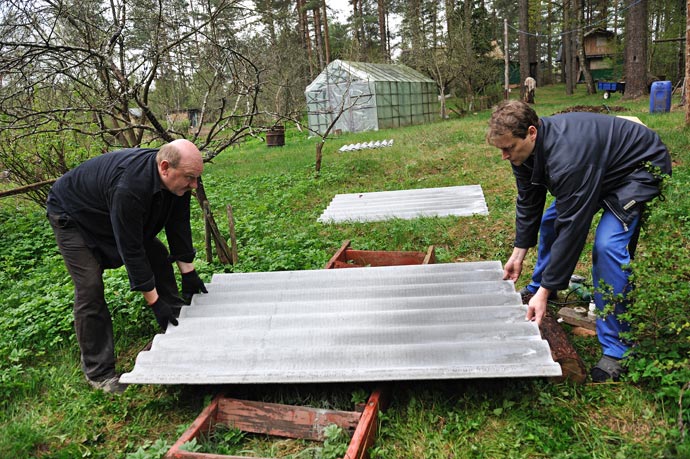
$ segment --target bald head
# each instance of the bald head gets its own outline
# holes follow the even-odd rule
[[[185,139],[177,139],[161,147],[158,152],[156,158],[159,174],[164,187],[172,193],[181,196],[192,189],[196,189],[198,184],[198,179],[203,171],[203,159],[199,150],[193,142]]]
[[[173,167],[177,167],[183,158],[193,161],[200,161],[203,163],[202,155],[194,143],[186,139],[178,139],[162,146],[159,150],[156,157],[157,163],[160,164],[164,159]]]

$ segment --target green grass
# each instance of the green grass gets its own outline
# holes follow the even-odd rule
[[[515,190],[510,168],[484,140],[488,110],[428,125],[334,137],[326,142],[321,174],[316,176],[313,169],[317,139],[288,128],[285,147],[269,147],[254,138],[218,156],[205,170],[204,183],[221,230],[227,235],[225,205],[232,204],[239,247],[239,264],[232,266],[204,262],[202,225],[198,208],[193,210],[193,224],[199,269],[207,281],[214,272],[320,269],[347,238],[356,249],[422,251],[434,244],[439,262],[505,260],[512,250]],[[543,117],[575,105],[622,106],[658,132],[671,150],[675,164],[674,179],[652,222],[658,230],[641,241],[640,256],[664,265],[645,263],[638,286],[649,298],[658,293],[657,306],[668,300],[670,291],[679,292],[676,311],[665,306],[647,320],[663,331],[656,355],[647,344],[634,383],[574,386],[535,379],[416,382],[395,384],[390,407],[383,417],[371,457],[390,459],[455,458],[633,458],[690,457],[690,443],[682,442],[678,422],[679,389],[685,374],[680,370],[687,348],[676,343],[686,337],[687,296],[682,297],[688,267],[688,171],[689,131],[683,127],[684,113],[675,107],[669,114],[649,114],[647,101],[626,102],[616,93],[606,102],[600,95],[586,96],[580,87],[576,96],[565,97],[563,85],[537,89],[535,110]],[[354,385],[225,387],[133,386],[121,398],[90,391],[79,369],[79,357],[71,323],[71,285],[42,211],[18,199],[0,200],[0,284],[5,302],[0,311],[0,451],[5,458],[154,458],[171,445],[221,388],[237,396],[327,408],[350,409],[353,393],[359,399],[370,387]],[[488,216],[435,218],[352,224],[321,224],[315,221],[336,193],[481,184],[490,212]],[[106,290],[114,318],[119,370],[131,370],[137,353],[156,332],[155,321],[140,296],[129,292],[123,269],[107,272]],[[314,445],[247,435],[237,447],[264,457],[310,457],[318,451]],[[394,147],[343,153],[337,151],[343,144],[395,138]],[[594,338],[571,338],[588,366],[598,359],[599,346]],[[585,249],[576,272],[589,278],[590,255]],[[518,288],[525,284],[535,256],[532,250]],[[222,434],[231,443],[238,440],[232,432]],[[688,405],[680,416],[687,423]],[[665,287],[656,293],[654,282]]]

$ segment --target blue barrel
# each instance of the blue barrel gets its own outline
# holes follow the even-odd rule
[[[652,83],[650,93],[650,113],[654,113],[669,112],[671,104],[672,86],[670,81],[657,81]]]

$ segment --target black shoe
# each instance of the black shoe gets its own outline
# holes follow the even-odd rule
[[[624,367],[621,364],[621,359],[617,359],[606,355],[605,354],[591,370],[591,377],[593,382],[598,383],[612,381],[616,382],[619,381],[620,377],[625,371]]]
[[[522,304],[527,305],[531,299],[536,293],[531,292],[527,287],[525,287],[518,292],[521,296]],[[549,294],[548,301],[551,302],[556,302],[559,300],[557,291],[553,291]]]
[[[104,392],[118,395],[123,393],[126,389],[127,385],[119,382],[119,377],[117,376],[108,377],[101,380],[96,381],[91,379],[87,376],[86,378],[89,384],[95,389],[100,390]]]

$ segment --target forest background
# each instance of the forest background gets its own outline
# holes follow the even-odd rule
[[[116,400],[88,392],[78,373],[70,314],[71,287],[41,211],[50,182],[88,158],[119,147],[154,145],[180,137],[192,139],[206,154],[208,172],[196,197],[217,206],[231,202],[241,211],[237,226],[242,257],[237,266],[212,261],[202,266],[204,272],[319,268],[344,239],[365,239],[358,248],[419,250],[421,245],[440,244],[440,260],[503,259],[510,246],[513,208],[509,175],[500,175],[498,162],[483,140],[488,110],[474,110],[480,102],[490,105],[504,96],[503,63],[493,52],[507,47],[511,61],[538,80],[538,112],[545,116],[578,104],[602,106],[602,99],[587,82],[577,85],[578,39],[565,41],[595,27],[615,31],[620,54],[611,64],[632,90],[614,100],[658,131],[673,153],[675,170],[663,204],[657,205],[636,272],[639,295],[634,312],[639,353],[629,374],[632,385],[579,388],[528,382],[413,388],[400,393],[399,409],[389,412],[377,457],[592,457],[687,457],[690,324],[687,318],[688,260],[687,129],[677,107],[665,117],[647,117],[649,81],[662,76],[676,87],[684,78],[687,5],[680,1],[578,2],[352,2],[348,22],[333,21],[326,2],[271,2],[29,1],[7,0],[0,5],[0,163],[3,173],[2,192],[24,187],[20,198],[2,199],[1,286],[6,305],[0,317],[0,451],[14,457],[119,457],[126,454],[152,454],[156,439],[164,446],[206,401],[202,390],[147,388]],[[397,137],[389,159],[360,153],[347,158],[334,152],[343,143],[373,136],[310,137],[305,120],[304,87],[334,58],[360,61],[405,63],[434,78],[441,94],[449,94],[449,114],[440,113],[432,134],[423,126],[376,133],[376,138]],[[471,242],[446,219],[325,231],[311,224],[301,228],[336,190],[406,186],[457,184],[461,177],[474,183],[492,183],[496,192],[491,219],[474,221]],[[138,298],[127,293],[126,278],[120,269],[108,277],[108,296],[113,305],[121,364],[127,366],[156,329]],[[280,154],[265,155],[262,133],[277,124],[286,124],[288,145]],[[318,175],[314,169],[313,150],[326,144],[326,166]],[[200,112],[197,128],[171,115],[193,108]],[[205,224],[199,210],[195,217],[195,242],[203,246]],[[584,357],[592,361],[594,345],[577,343]],[[392,13],[400,18],[399,30],[387,26]],[[586,256],[580,270],[588,275]]]

